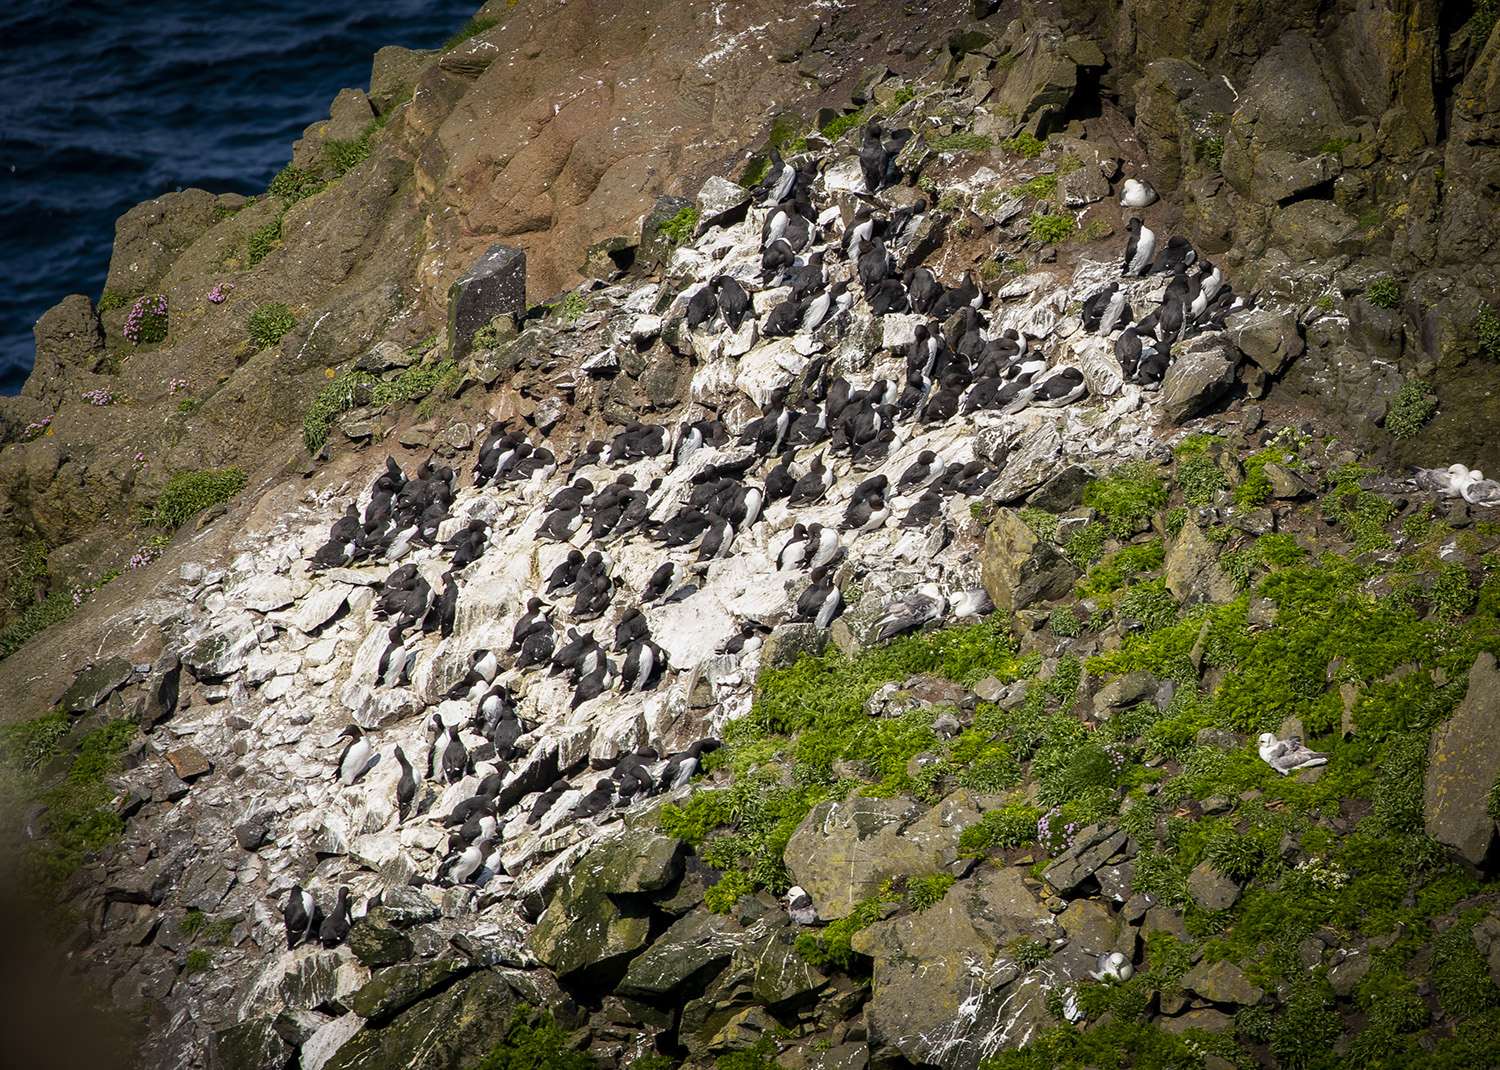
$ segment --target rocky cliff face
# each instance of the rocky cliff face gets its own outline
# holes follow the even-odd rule
[[[72,297],[38,323],[39,369],[4,414],[11,442],[0,455],[21,603],[124,566],[147,533],[124,513],[137,502],[171,515],[171,473],[242,465],[245,489],[179,527],[4,661],[6,839],[81,977],[151,1067],[469,1067],[504,1049],[611,1068],[1124,1065],[1129,1057],[1212,1067],[1489,1059],[1497,1005],[1492,816],[1496,531],[1487,509],[1380,473],[1381,460],[1488,461],[1486,357],[1495,41],[1433,5],[1290,8],[946,4],[834,8],[493,3],[496,25],[442,56],[382,50],[367,94],[346,90],[263,199],[182,192],[121,219],[109,285],[126,303],[106,312]],[[1026,336],[1052,373],[1076,368],[1079,398],[984,411],[883,414],[893,435],[810,426],[835,387],[903,383],[927,316],[877,310],[839,251],[862,205],[888,220],[896,266],[979,280],[986,321],[949,310],[946,338]],[[1149,390],[1081,305],[1112,283],[1140,319],[1161,306],[1167,275],[1120,277],[1129,220],[1190,239],[1255,306],[1191,328]],[[588,632],[607,646],[638,605],[649,623],[659,679],[595,693],[510,648],[529,603],[573,551],[601,553],[603,604],[552,591],[554,650]],[[808,174],[810,241],[851,296],[812,331],[766,331],[790,287],[761,268],[768,206],[737,182],[771,144]],[[387,453],[411,476],[426,459],[458,473],[432,545],[317,569],[309,563],[348,503],[366,511]],[[494,244],[524,250],[527,308],[454,335],[449,289]],[[665,760],[703,737],[724,740],[699,780],[593,805],[589,793],[641,750],[652,780],[670,780]],[[782,404],[810,419],[786,464],[800,478],[828,460],[833,488],[794,506],[767,498],[781,450],[753,447]],[[587,517],[539,535],[575,474],[597,494],[627,474],[647,513],[627,532]],[[410,627],[393,673],[389,607],[403,565],[457,600],[447,629]],[[355,903],[349,936],[290,947],[279,911],[297,884],[329,911],[341,886]],[[494,771],[497,817],[471,874],[442,820]],[[665,535],[708,489],[741,495],[722,554]],[[861,121],[913,128],[890,189],[869,190],[859,160]],[[470,474],[497,428],[554,454],[481,488]],[[752,291],[745,324],[687,324],[694,296],[725,275]],[[841,531],[827,578],[781,560],[798,524]],[[1283,776],[1257,753],[1261,732],[1309,740],[1328,762]],[[160,292],[170,308],[165,341],[135,347],[124,336],[136,296]],[[508,761],[475,705],[499,684],[525,730]],[[376,762],[350,786],[335,780],[348,723],[365,730]],[[461,568],[441,546],[478,520],[485,552]],[[892,516],[866,524],[856,487],[881,475]],[[886,642],[880,628],[937,598],[923,634]],[[475,761],[447,776],[433,740],[456,735]],[[1162,200],[1121,212],[1124,178],[1151,180]],[[416,769],[408,814],[398,813],[399,749]],[[628,447],[639,424],[664,429],[667,449]],[[711,441],[688,456],[678,448],[695,420]],[[613,464],[583,452],[590,438],[620,447]],[[890,494],[930,449],[934,471]]]

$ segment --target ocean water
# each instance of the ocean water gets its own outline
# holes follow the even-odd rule
[[[372,53],[386,44],[434,48],[471,18],[480,0],[246,0],[221,7],[189,0],[139,0],[131,5],[83,0],[6,0],[0,9],[0,394],[17,394],[35,359],[31,327],[42,312],[70,293],[99,297],[107,271],[116,219],[137,202],[185,187],[256,194],[291,157],[291,144],[308,124],[326,117],[334,95],[348,85],[367,89]]]

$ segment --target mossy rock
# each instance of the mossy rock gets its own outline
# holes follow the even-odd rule
[[[374,1021],[387,1020],[423,998],[426,994],[473,969],[467,961],[456,959],[440,959],[431,962],[394,965],[377,971],[349,1000],[349,1008],[364,1018]]]
[[[520,999],[507,974],[494,971],[482,971],[463,978],[440,993],[409,1007],[384,1026],[366,1028],[342,1046],[325,1065],[325,1070],[467,1070],[477,1063],[504,1038]]]
[[[562,979],[596,967],[590,978],[601,981],[648,943],[651,915],[645,895],[663,890],[682,874],[684,843],[641,828],[624,834],[597,846],[547,888],[548,907],[532,936],[532,951]]]

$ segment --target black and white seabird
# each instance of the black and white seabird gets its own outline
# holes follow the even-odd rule
[[[313,939],[320,926],[321,920],[315,898],[312,892],[303,888],[299,883],[293,885],[282,911],[289,951],[305,940]]]
[[[1122,273],[1128,276],[1140,276],[1145,274],[1153,259],[1156,245],[1156,235],[1137,218],[1129,221],[1130,237],[1125,250],[1122,267]]]
[[[557,780],[537,798],[527,819],[527,825],[534,826],[540,823],[548,812],[564,794],[570,790],[570,786],[565,780]]]
[[[350,737],[349,743],[345,745],[336,768],[338,781],[345,786],[352,786],[367,770],[372,764],[373,748],[359,726],[351,723],[340,733],[341,737],[346,736]]]
[[[401,747],[397,745],[394,749],[394,756],[401,770],[401,774],[397,784],[396,791],[398,814],[398,821],[404,821],[409,813],[416,796],[417,784],[412,767]]]
[[[330,949],[337,946],[346,940],[352,924],[348,886],[340,887],[335,904],[324,919],[319,929],[319,940],[325,948]]]
[[[615,798],[615,782],[609,778],[599,778],[596,782],[595,788],[581,797],[571,810],[569,816],[570,820],[578,820],[595,817],[609,809]]]
[[[792,620],[799,622],[810,622],[820,629],[828,628],[841,611],[843,606],[842,596],[830,572],[825,569],[813,574],[813,581],[798,599]]]

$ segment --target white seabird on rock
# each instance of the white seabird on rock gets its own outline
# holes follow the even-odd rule
[[[1117,952],[1103,952],[1098,955],[1096,970],[1090,971],[1090,975],[1096,982],[1126,982],[1133,976],[1134,968],[1129,959],[1123,953]]]
[[[1260,734],[1258,741],[1259,754],[1274,770],[1285,776],[1297,770],[1326,764],[1328,755],[1312,751],[1304,745],[1300,738],[1294,737],[1278,741],[1273,733]]]
[[[1125,181],[1122,191],[1122,197],[1119,203],[1122,207],[1141,208],[1146,207],[1156,202],[1159,198],[1157,192],[1149,181],[1144,179],[1130,178]]]
[[[1418,468],[1414,470],[1413,481],[1420,490],[1450,498],[1461,496],[1462,487],[1469,477],[1469,469],[1461,463],[1453,463],[1445,469],[1432,469]]]
[[[788,891],[786,896],[788,913],[793,921],[800,925],[808,926],[816,924],[818,919],[811,897],[800,885],[794,885]]]

